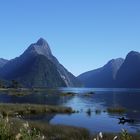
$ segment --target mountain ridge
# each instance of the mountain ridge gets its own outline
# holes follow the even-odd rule
[[[113,87],[115,86],[115,80],[116,74],[118,70],[122,64],[124,60],[121,58],[116,58],[118,59],[113,59],[106,63],[103,67],[93,70],[92,70],[88,72],[86,72],[78,76],[78,79],[81,80],[86,87]]]
[[[26,68],[27,66],[32,67],[32,64],[28,65],[25,65],[30,61],[36,58],[37,59],[36,57],[44,56],[44,57],[40,59],[38,58],[41,62],[40,63],[42,63],[42,61],[45,61],[44,59],[46,58],[46,62],[49,64],[51,63],[51,67],[49,68],[48,66],[47,69],[52,69],[50,70],[55,73],[49,73],[51,72],[48,70],[49,72],[48,78],[49,77],[51,78],[51,75],[54,79],[53,75],[57,75],[58,79],[64,84],[58,86],[67,86],[71,87],[80,86],[81,83],[78,81],[76,77],[72,74],[61,64],[59,62],[55,56],[54,57],[49,46],[46,40],[42,38],[40,38],[36,43],[32,43],[20,56],[13,59],[7,62],[0,70],[0,76],[1,74],[3,79],[10,80],[15,79],[23,83],[23,81],[21,78],[24,73],[25,75]],[[42,69],[41,67],[43,66],[39,65],[38,66],[38,72]],[[54,87],[53,81],[51,86]],[[46,65],[45,62],[42,64]],[[30,80],[27,82],[30,82],[31,78]],[[48,83],[49,86],[49,84],[51,85],[50,83]],[[58,83],[60,82],[58,81],[57,81]],[[33,86],[35,85],[30,85]],[[36,68],[35,66],[34,68]],[[53,66],[53,70],[52,68]],[[56,83],[55,85],[57,85]],[[33,72],[33,69],[32,70]],[[27,75],[27,72],[26,73]],[[44,81],[45,83],[45,80]],[[48,80],[50,82],[51,80],[50,81]]]
[[[103,87],[110,88],[140,88],[140,53],[135,51],[130,51],[124,60],[121,58],[117,59],[113,59],[111,60],[106,64],[102,67],[97,69],[86,72],[78,76],[78,79],[85,84],[86,87],[96,87],[105,88]]]

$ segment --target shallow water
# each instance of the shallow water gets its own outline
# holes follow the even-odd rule
[[[140,90],[138,89],[104,89],[74,88],[62,88],[58,90],[60,91],[54,90],[47,91],[43,93],[34,93],[21,97],[13,96],[3,93],[0,94],[0,102],[17,103],[32,103],[41,104],[58,105],[69,106],[73,108],[74,110],[78,110],[80,112],[75,114],[67,115],[62,114],[52,115],[42,115],[26,117],[26,119],[37,120],[42,121],[46,121],[52,124],[62,124],[81,127],[87,128],[90,132],[120,132],[122,128],[123,129],[127,129],[130,132],[140,132]],[[122,115],[113,114],[113,115],[106,112],[103,112],[109,107],[116,107],[118,106],[123,107],[127,109],[127,113]],[[124,116],[127,118],[134,119],[135,121],[134,123],[130,123],[120,124],[118,118]],[[78,93],[74,96],[66,97],[55,95],[54,94],[60,92],[73,92]],[[96,93],[90,96],[84,96],[84,93],[90,92],[88,91],[93,91]],[[89,108],[92,110],[91,114],[86,113]],[[101,110],[97,112],[96,110]]]

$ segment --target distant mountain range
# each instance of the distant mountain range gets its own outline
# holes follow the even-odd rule
[[[124,61],[124,59],[120,58],[111,60],[106,64],[102,67],[88,72],[86,72],[78,76],[78,79],[81,80],[86,87],[113,87],[115,86],[115,77],[116,79],[117,72],[123,63]]]
[[[111,88],[115,87],[124,88],[140,88],[140,53],[138,52],[131,51],[126,57],[125,60],[121,58],[110,60],[107,64],[102,67],[98,69],[86,72],[82,74],[77,77],[85,86],[86,87],[94,87]]]
[[[113,59],[111,60],[106,64],[102,67],[97,69],[86,72],[76,77],[71,73],[62,65],[61,65],[57,59],[52,53],[47,41],[42,38],[40,38],[37,42],[30,45],[24,52],[24,53],[17,57],[11,60],[7,60],[2,58],[0,58],[0,86],[1,88],[4,83],[4,85],[8,85],[12,80],[18,81],[22,86],[27,87],[46,87],[50,88],[59,87],[78,87],[82,85],[82,84],[86,87],[110,88],[140,88],[140,53],[138,52],[132,51],[127,55],[125,59],[121,58]]]
[[[65,68],[59,62],[53,55],[47,42],[42,38],[41,38],[35,43],[31,44],[23,54],[16,58],[8,61],[3,59],[1,59],[0,64],[0,76],[2,79],[9,80],[16,80],[26,87],[63,87],[67,86],[72,87],[80,86],[81,84],[73,74],[72,74]]]

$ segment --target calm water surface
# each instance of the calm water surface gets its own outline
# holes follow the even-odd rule
[[[62,88],[58,90],[60,91],[55,90],[51,90],[41,93],[34,93],[21,97],[12,96],[4,93],[4,92],[0,94],[0,102],[11,103],[34,103],[39,104],[60,105],[72,107],[75,111],[76,110],[80,111],[77,113],[69,115],[64,115],[60,114],[56,115],[52,114],[53,115],[42,115],[26,117],[26,119],[38,120],[39,121],[48,122],[52,124],[62,124],[87,128],[90,132],[101,132],[99,131],[106,132],[120,132],[122,128],[123,129],[127,129],[130,132],[140,132],[140,89],[104,89],[74,88]],[[116,107],[118,106],[123,107],[127,109],[127,113],[122,115],[113,114],[113,115],[106,113],[108,112],[103,112],[109,107]],[[56,95],[54,94],[59,92],[73,92],[77,93],[76,96],[68,97],[64,97]],[[134,119],[135,121],[134,123],[130,123],[120,124],[118,118],[124,116],[130,119]],[[84,93],[86,93],[90,91],[94,91],[95,93],[94,95],[88,96],[84,96]],[[91,111],[91,114],[87,114],[86,112],[90,107]],[[100,113],[99,111],[97,112],[96,110],[100,110]]]

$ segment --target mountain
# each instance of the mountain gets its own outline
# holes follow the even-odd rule
[[[0,74],[0,87],[4,87],[8,85],[8,81],[4,80]],[[1,58],[0,59],[0,70],[8,61],[8,60]]]
[[[140,88],[140,54],[139,52],[131,51],[126,57],[125,61],[124,62],[120,68],[117,74],[116,79],[117,87],[130,88]]]
[[[0,59],[0,68],[2,68],[8,61],[8,60],[1,58]]]
[[[107,88],[111,87],[115,87],[115,80],[117,72],[123,63],[124,61],[124,59],[120,58],[116,59],[114,59],[110,60],[107,64],[102,67],[95,70],[94,70],[87,72],[84,73],[78,76],[78,79],[87,87],[100,87],[104,88],[109,87]]]
[[[41,38],[36,42],[38,43],[31,44],[27,50],[25,51],[23,55],[35,55],[39,54],[44,56],[46,57],[56,66],[59,73],[61,77],[65,82],[66,86],[70,87],[74,87],[77,86],[75,87],[81,86],[81,84],[79,80],[71,73],[62,65],[59,62],[55,56],[54,57],[47,42],[42,38]]]
[[[81,84],[80,83],[76,78],[76,77],[69,72],[68,71],[67,69],[62,66],[59,62],[53,55],[47,42],[42,38],[41,38],[35,43],[31,44],[23,54],[16,58],[7,62],[0,70],[0,76],[1,74],[3,78],[7,80],[16,80],[22,83],[23,85],[33,87],[53,87],[72,86],[78,86]]]

